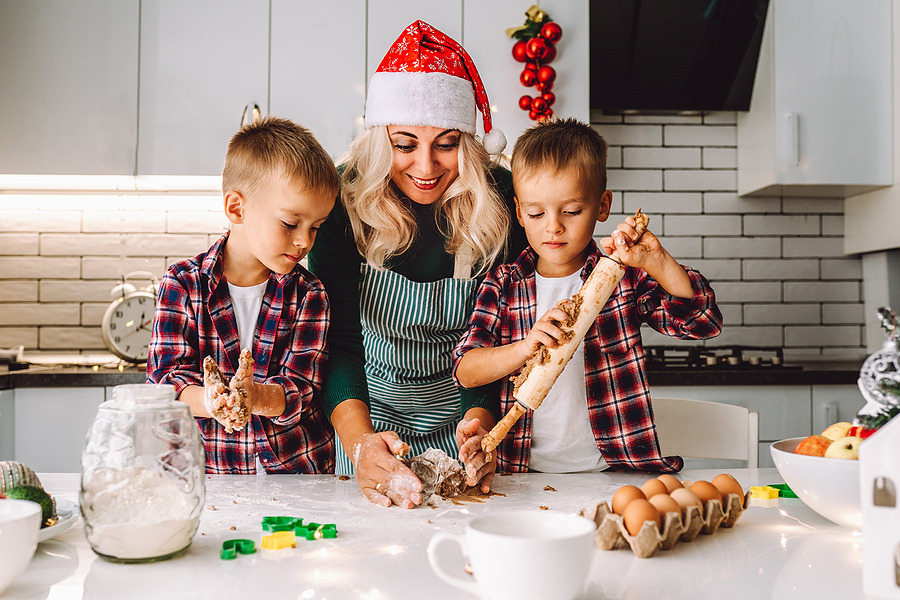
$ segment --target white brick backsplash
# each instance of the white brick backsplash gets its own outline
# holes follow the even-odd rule
[[[780,211],[781,199],[768,197],[756,198],[742,198],[731,192],[708,192],[703,194],[704,213],[737,213],[741,214],[756,213],[771,213]]]
[[[705,237],[703,241],[703,256],[707,258],[732,257],[752,257],[757,258],[781,256],[781,239],[773,237]]]
[[[215,211],[175,211],[166,213],[166,232],[178,234],[183,233],[221,233],[227,230],[230,224],[222,209]]]
[[[624,197],[624,212],[633,214],[640,207],[644,213],[674,214],[679,213],[696,214],[702,211],[702,194],[687,192],[680,193],[666,192],[649,193],[643,192],[625,192]]]
[[[844,257],[843,242],[843,237],[799,238],[785,237],[783,240],[783,257],[788,258],[813,257],[823,258],[830,257]]]
[[[39,289],[41,302],[80,302],[84,301],[103,302],[111,302],[110,292],[119,282],[113,279],[104,281],[71,280],[67,281],[47,280],[41,280]]]
[[[732,304],[722,303],[717,300],[717,304],[723,316],[723,327],[728,327],[743,325],[742,306],[738,304]]]
[[[93,255],[124,256],[127,250],[127,234],[56,234],[50,233],[40,235],[40,254],[48,256],[74,256]]]
[[[861,259],[857,257],[848,257],[844,259],[824,259],[821,261],[822,269],[822,279],[847,279],[858,280],[862,279],[862,266]]]
[[[49,209],[47,210],[3,210],[0,220],[0,231],[9,232],[76,232],[81,231],[81,224],[82,212],[78,210],[59,210]]]
[[[660,170],[638,170],[608,169],[608,189],[620,191],[658,191],[663,189],[663,172]]]
[[[823,308],[822,322],[826,324],[859,324],[865,320],[865,304],[825,304],[821,307]]]
[[[807,235],[818,235],[820,231],[820,219],[818,215],[746,215],[744,219],[744,234],[756,236],[765,235],[784,235],[788,236]]]
[[[703,148],[702,157],[702,166],[706,169],[735,169],[737,165],[736,148]]]
[[[163,275],[166,267],[164,258],[128,258],[124,259],[110,258],[84,257],[82,261],[82,279],[108,279],[112,277],[121,277],[133,271],[148,271],[159,277]],[[134,281],[139,286],[144,285],[144,278]]]
[[[80,260],[76,258],[10,257],[0,257],[0,279],[49,278],[47,277],[77,279],[80,275]]]
[[[743,279],[748,280],[786,280],[795,279],[800,280],[819,279],[819,260],[756,260],[743,260]]]
[[[123,232],[134,233],[166,232],[165,213],[160,211],[122,210],[107,211],[101,210],[84,211],[82,232],[93,233]]]
[[[631,125],[595,124],[594,127],[607,142],[611,146],[662,146],[662,126],[656,125]]]
[[[815,213],[843,215],[844,209],[844,200],[832,198],[805,198],[785,197],[783,203],[783,209],[785,213]]]
[[[665,190],[670,191],[690,190],[701,191],[733,191],[737,189],[737,180],[736,171],[732,170],[666,170],[664,174]]]
[[[843,215],[822,215],[822,234],[828,236],[843,236],[844,232],[844,219]]]
[[[625,147],[623,151],[622,164],[623,168],[701,168],[701,148],[635,147]]]
[[[723,282],[713,281],[713,286],[716,292],[718,302],[780,302],[782,294],[781,289],[781,283],[769,282],[733,282],[727,281]]]
[[[818,304],[746,304],[744,308],[744,323],[748,325],[766,325],[790,323],[807,324],[818,324],[820,320],[820,308]]]
[[[612,191],[612,200],[610,210],[611,213],[624,213],[624,193],[620,191]]]
[[[38,345],[38,327],[0,327],[0,347],[6,348],[17,347],[21,345],[30,350],[36,349]]]
[[[783,343],[783,334],[781,326],[736,326],[730,327],[726,325],[723,328],[721,334],[712,340],[713,344],[722,346],[731,345],[761,346],[780,347]]]
[[[702,242],[701,238],[693,237],[676,237],[658,236],[663,247],[678,261],[682,263],[689,259],[702,258]],[[653,231],[653,225],[651,221],[651,231]]]
[[[837,347],[846,346],[860,346],[862,337],[862,326],[824,326],[818,327],[786,326],[784,334],[786,346],[794,347],[827,346]]]
[[[34,304],[0,304],[0,325],[78,325],[80,320],[78,304],[32,303]]]
[[[801,282],[785,281],[784,286],[784,302],[806,302],[810,301],[823,302],[860,302],[860,283],[839,281],[829,282]]]
[[[67,349],[90,350],[104,350],[105,346],[102,340],[100,327],[41,327],[39,331],[39,346],[41,350],[58,350]]]
[[[622,168],[622,148],[618,147],[608,147],[607,165],[607,169],[616,168]]]
[[[194,256],[208,249],[209,245],[209,236],[200,234],[190,235],[141,234],[127,237],[126,247],[128,256],[168,256],[173,255]],[[219,235],[212,238],[217,239]]]
[[[39,237],[37,233],[28,233],[18,234],[12,233],[10,234],[0,234],[0,255],[38,255]]]
[[[709,280],[721,281],[730,280],[741,280],[741,267],[740,260],[727,260],[693,259],[688,266],[692,267],[703,275]]]
[[[719,111],[707,113],[703,117],[703,123],[708,125],[737,124],[737,114],[733,111]]]
[[[5,280],[0,283],[0,302],[26,302],[38,300],[38,282],[35,280]]]
[[[665,215],[664,220],[664,235],[669,236],[676,235],[680,236],[689,235],[699,236],[706,235],[741,235],[741,217],[736,215],[693,215],[689,216],[673,215]]]
[[[87,326],[98,326],[101,324],[102,318],[110,304],[109,302],[101,303],[86,303],[81,303],[81,319],[80,324]]]
[[[689,124],[698,125],[702,124],[702,117],[698,115],[647,115],[638,114],[634,115],[624,115],[624,122],[636,124]]]
[[[665,146],[726,146],[735,147],[737,141],[736,130],[735,126],[704,126],[700,127],[685,125],[665,125],[663,133]]]

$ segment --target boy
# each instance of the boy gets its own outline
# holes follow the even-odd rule
[[[571,119],[543,122],[524,133],[515,144],[511,163],[518,219],[524,228],[530,245],[514,263],[502,265],[488,275],[479,290],[469,329],[454,351],[454,379],[464,387],[475,387],[503,379],[499,406],[463,406],[464,421],[459,425],[460,457],[466,464],[470,486],[481,480],[484,492],[489,489],[495,467],[480,450],[481,438],[514,403],[509,375],[517,372],[540,345],[555,347],[566,338],[556,324],[569,318],[556,304],[577,292],[602,256],[592,237],[595,224],[607,220],[613,195],[606,188],[606,141],[590,126]],[[685,339],[704,339],[719,335],[722,319],[709,284],[697,271],[679,265],[649,230],[638,241],[632,216],[600,243],[607,255],[617,252],[627,272],[539,409],[525,414],[497,450],[501,471],[580,472],[606,468],[675,471],[684,466],[681,457],[661,457],[655,433],[639,329],[643,322],[666,334]]]
[[[197,419],[205,447],[208,473],[253,474],[260,464],[270,473],[317,473],[334,472],[334,434],[314,396],[321,384],[330,307],[321,282],[299,264],[314,242],[317,229],[328,217],[338,192],[338,175],[332,160],[308,130],[286,119],[268,118],[241,129],[229,142],[222,178],[225,214],[232,226],[207,252],[169,266],[160,287],[147,368],[149,383],[171,383]],[[210,414],[215,408],[216,390],[204,389],[203,360],[209,355],[227,376],[238,373],[234,386],[240,388],[251,419],[245,426],[230,433]],[[238,369],[241,348],[249,348],[255,361],[249,369]]]

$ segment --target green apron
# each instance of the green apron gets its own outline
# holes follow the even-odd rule
[[[361,268],[360,313],[371,416],[376,432],[395,431],[410,447],[414,456],[431,447],[438,448],[455,457],[458,452],[455,440],[455,429],[461,417],[459,392],[451,377],[451,353],[466,329],[472,311],[478,282],[470,278],[471,264],[463,259],[456,262],[454,277],[431,282],[415,282],[392,271],[375,269],[364,263]],[[350,474],[354,471],[351,461],[338,443],[336,474]]]

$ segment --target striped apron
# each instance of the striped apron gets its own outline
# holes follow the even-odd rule
[[[414,282],[392,271],[375,269],[363,263],[361,267],[360,310],[371,418],[376,432],[395,431],[410,447],[414,456],[431,447],[439,448],[451,456],[456,456],[455,428],[460,419],[460,395],[451,377],[451,353],[466,329],[474,304],[478,281],[468,278],[471,272],[470,263],[458,260],[453,278],[429,282]],[[336,474],[352,474],[353,466],[341,445],[337,443]]]

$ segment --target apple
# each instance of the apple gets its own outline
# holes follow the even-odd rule
[[[859,437],[865,439],[869,437],[877,431],[877,429],[868,429],[861,426],[852,426],[847,432],[846,436],[853,437]]]
[[[824,455],[827,458],[858,460],[858,448],[863,439],[859,437],[843,437],[830,444]]]
[[[824,456],[827,449],[834,441],[821,435],[811,435],[800,442],[794,452],[798,454],[813,456]]]
[[[831,425],[824,430],[821,435],[830,439],[833,441],[848,436],[848,431],[852,426],[852,424],[848,422],[839,422]]]

